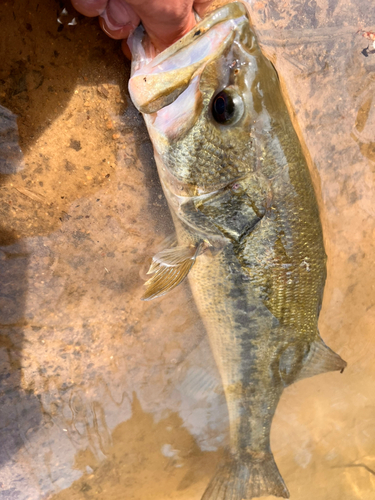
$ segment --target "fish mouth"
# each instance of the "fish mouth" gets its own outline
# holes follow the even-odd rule
[[[244,4],[235,2],[223,6],[197,24],[189,33],[152,59],[148,56],[145,41],[145,34],[142,25],[135,31],[129,43],[133,57],[131,78],[129,82],[129,89],[132,100],[139,111],[146,114],[154,113],[173,102],[186,89],[193,78],[201,73],[207,64],[220,56],[233,41],[235,32],[243,25],[249,22],[247,10]]]

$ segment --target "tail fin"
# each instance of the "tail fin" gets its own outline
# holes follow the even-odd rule
[[[277,497],[289,498],[289,493],[281,476],[271,453],[266,453],[263,458],[252,459],[244,461],[230,457],[219,467],[203,495],[202,500],[249,500],[253,498],[273,495]]]

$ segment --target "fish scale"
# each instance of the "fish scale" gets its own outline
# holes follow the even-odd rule
[[[159,175],[174,220],[179,246],[156,254],[149,272],[154,276],[148,281],[144,300],[150,300],[168,293],[187,276],[201,317],[205,325],[214,357],[220,373],[228,407],[230,427],[230,445],[225,457],[208,486],[201,500],[241,500],[270,495],[288,498],[289,493],[274,461],[270,446],[271,423],[278,403],[285,387],[304,378],[334,370],[342,371],[347,364],[323,342],[318,330],[318,319],[326,276],[326,258],[318,209],[306,159],[284,102],[275,68],[261,53],[244,4],[231,2],[201,21],[189,34],[151,61],[143,50],[141,29],[135,34],[133,71],[129,87],[134,104],[142,111],[153,143]],[[181,70],[173,65],[173,79],[168,64],[168,59],[181,62]],[[208,37],[204,53],[199,39]],[[151,78],[154,87],[145,84],[146,76]],[[176,129],[170,126],[176,116]],[[184,66],[184,52],[189,60]]]

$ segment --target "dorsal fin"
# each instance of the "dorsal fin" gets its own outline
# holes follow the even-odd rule
[[[145,284],[147,288],[145,293],[140,300],[150,300],[162,296],[180,284],[185,279],[194,263],[202,247],[203,241],[196,246],[178,247],[163,250],[154,256],[149,270],[147,274],[154,274]]]

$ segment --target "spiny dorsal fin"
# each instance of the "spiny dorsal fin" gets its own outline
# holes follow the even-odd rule
[[[320,337],[311,343],[309,352],[304,357],[301,370],[298,375],[295,381],[331,371],[342,371],[346,368],[347,364],[343,359],[326,345]]]
[[[154,274],[145,284],[146,291],[141,300],[150,300],[162,296],[180,284],[185,279],[194,263],[196,258],[200,251],[203,244],[203,242],[195,246],[181,247],[177,247],[163,250],[154,256],[149,270],[147,274]]]

